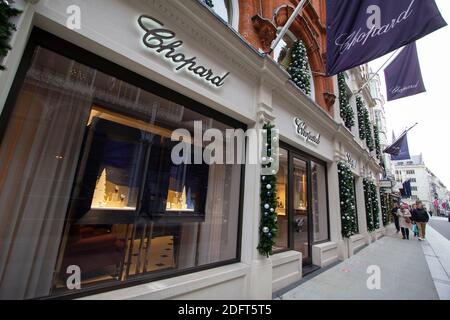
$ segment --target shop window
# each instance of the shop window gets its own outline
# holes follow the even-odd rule
[[[311,222],[308,212],[309,201],[308,196],[308,166],[307,162],[301,159],[295,158],[293,160],[293,201],[294,235],[293,244],[294,250],[300,251],[304,260],[310,258],[309,235],[309,226]]]
[[[314,231],[313,232],[313,238],[314,242],[319,242],[323,241],[328,240],[328,211],[327,204],[326,169],[324,165],[312,161],[311,177],[312,191],[312,210]]]
[[[81,271],[81,288],[88,291],[94,286],[108,287],[139,279],[174,275],[219,263],[238,262],[238,237],[242,165],[173,164],[170,151],[178,142],[170,140],[173,129],[184,128],[193,136],[195,120],[222,131],[234,127],[237,122],[217,114],[216,119],[193,110],[193,102],[187,99],[189,106],[183,106],[181,96],[174,102],[42,47],[35,47],[32,59],[13,105],[0,141],[0,299],[37,298],[69,293],[66,282],[74,265]],[[173,97],[157,84],[150,84],[149,88],[162,95]],[[191,151],[205,148],[201,145],[192,145]],[[125,73],[124,77],[136,80],[132,73]],[[92,56],[89,64],[100,58]]]
[[[212,8],[216,14],[236,30],[238,30],[239,22],[239,5],[238,0],[212,0]]]
[[[275,242],[274,251],[282,250],[288,248],[288,229],[289,225],[287,205],[288,201],[288,151],[284,149],[280,148],[279,158],[280,160],[279,166],[279,170],[277,174],[277,188],[276,190],[278,199],[277,216],[278,233]]]

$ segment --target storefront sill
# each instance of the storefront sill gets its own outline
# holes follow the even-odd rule
[[[217,286],[223,283],[246,277],[250,269],[248,265],[241,263],[229,265],[207,270],[167,279],[152,282],[127,288],[121,289],[81,298],[80,300],[156,300],[171,299],[203,289],[208,289],[212,287]],[[212,294],[211,299],[215,298]]]
[[[278,253],[272,256],[272,265],[273,267],[277,267],[284,264],[293,262],[294,261],[299,261],[300,264],[301,258],[302,256],[300,252],[294,251],[286,251],[284,252]]]

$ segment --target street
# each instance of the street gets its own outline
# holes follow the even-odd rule
[[[448,222],[448,219],[443,217],[435,217],[430,220],[430,225],[438,232],[443,236],[450,240],[450,222]]]

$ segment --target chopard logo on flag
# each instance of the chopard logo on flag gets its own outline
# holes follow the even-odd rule
[[[364,46],[369,39],[379,37],[387,34],[399,25],[407,21],[413,12],[413,7],[416,0],[412,0],[408,7],[397,16],[391,19],[391,22],[381,26],[381,17],[382,13],[380,7],[376,5],[372,5],[368,6],[366,13],[371,14],[367,20],[367,27],[368,31],[364,31],[362,27],[350,33],[344,33],[338,36],[335,41],[335,45],[339,47],[339,53],[342,54],[351,49],[357,45]]]
[[[397,86],[392,89],[390,89],[390,92],[393,94],[397,94],[397,93],[401,94],[409,90],[416,89],[419,87],[420,81],[417,81],[417,83],[412,85],[404,86],[403,87]]]

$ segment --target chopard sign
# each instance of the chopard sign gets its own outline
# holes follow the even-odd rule
[[[321,134],[312,133],[309,129],[305,121],[297,117],[295,118],[294,119],[294,124],[296,128],[296,134],[300,136],[305,139],[306,142],[310,142],[318,146],[320,143]]]
[[[350,153],[347,152],[346,155],[346,161],[350,166],[352,169],[356,169],[357,165],[357,164],[356,160],[353,159]]]
[[[228,72],[221,76],[215,75],[212,69],[199,64],[196,57],[192,57],[188,58],[184,53],[180,52],[184,41],[179,40],[175,40],[176,36],[175,32],[162,27],[165,25],[153,17],[146,15],[141,15],[138,19],[138,25],[146,32],[142,40],[144,45],[148,48],[153,50],[159,54],[164,53],[163,56],[176,65],[175,71],[185,70],[190,73],[201,78],[215,87],[219,87],[223,86],[225,80],[229,74]],[[157,27],[151,27],[151,25],[155,26]]]
[[[342,54],[346,51],[349,51],[353,47],[357,45],[364,46],[369,38],[373,38],[388,34],[391,31],[399,25],[406,21],[411,15],[413,11],[413,6],[416,0],[412,0],[410,4],[406,10],[400,13],[399,16],[389,19],[390,23],[381,26],[381,20],[371,26],[370,27],[367,32],[363,31],[363,27],[356,30],[349,34],[348,33],[344,33],[337,37],[335,41],[335,44],[340,47],[340,54]],[[372,7],[377,7],[376,13],[381,16],[380,10],[378,6],[371,6]],[[371,19],[372,19],[372,15],[368,20],[368,26]],[[369,6],[368,13],[370,10]]]

